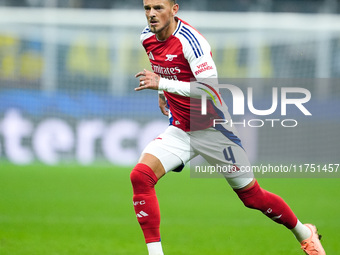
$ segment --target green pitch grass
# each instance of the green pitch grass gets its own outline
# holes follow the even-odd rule
[[[0,255],[97,255],[146,255],[147,251],[132,206],[132,191],[129,179],[130,168],[106,167],[87,167],[69,166],[51,167],[39,165],[21,167],[0,163]],[[182,174],[171,173],[159,181],[157,188],[162,217],[161,229],[164,250],[167,255],[218,255],[281,254],[288,255],[303,254],[299,249],[299,245],[290,232],[283,227],[269,220],[259,212],[245,208],[223,179],[191,179],[187,168]],[[340,228],[340,191],[339,187],[340,179],[259,179],[260,183],[263,187],[280,195],[287,201],[302,221],[316,223],[323,237],[323,243],[328,255],[340,254],[339,232]]]

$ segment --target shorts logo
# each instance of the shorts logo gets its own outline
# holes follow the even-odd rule
[[[175,55],[167,54],[166,57],[168,58],[164,61],[174,61],[172,60],[178,56],[176,55]]]

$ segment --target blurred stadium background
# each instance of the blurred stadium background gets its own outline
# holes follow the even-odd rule
[[[132,190],[129,181],[129,173],[145,144],[167,126],[167,119],[159,112],[157,95],[154,91],[133,92],[137,82],[133,75],[143,68],[150,68],[148,59],[139,41],[139,35],[146,24],[141,0],[108,1],[100,0],[0,0],[0,254],[42,254],[101,254],[146,254],[145,245],[131,205]],[[209,40],[220,76],[236,83],[246,78],[254,89],[256,106],[269,108],[271,86],[300,86],[312,91],[312,101],[306,105],[314,116],[306,117],[290,108],[288,118],[298,119],[299,126],[291,129],[279,127],[239,128],[252,163],[339,163],[340,129],[340,3],[335,0],[254,0],[178,0],[181,8],[178,16],[195,26]],[[247,210],[232,193],[226,193],[227,185],[220,179],[195,179],[188,181],[189,171],[184,171],[181,175],[171,174],[157,188],[162,211],[162,236],[167,254],[262,254],[299,254],[296,242],[288,232],[276,230],[281,228],[258,213]],[[303,222],[315,222],[325,237],[324,245],[329,254],[339,254],[338,230],[339,226],[338,179],[285,179],[261,179],[263,187],[283,196]],[[265,119],[248,113],[247,118]],[[271,118],[283,118],[276,112]],[[307,210],[311,200],[313,210]]]
[[[119,165],[133,165],[147,142],[158,134],[168,123],[159,113],[156,93],[147,91],[136,94],[133,90],[137,83],[133,75],[144,67],[150,68],[145,52],[139,42],[139,35],[146,23],[142,8],[142,1],[46,0],[0,0],[0,159],[19,164],[29,164],[37,161],[52,165],[64,162],[77,162],[85,165],[101,162]],[[339,82],[335,79],[340,77],[340,4],[336,0],[315,1],[276,1],[272,0],[242,1],[187,1],[179,1],[181,8],[179,16],[199,29],[211,44],[214,57],[220,77],[235,78],[329,78],[303,85],[312,92],[313,103],[312,108],[313,117],[302,121],[301,129],[266,128],[241,130],[252,163],[272,161],[293,160],[323,162],[334,159],[339,155]],[[258,81],[257,89],[259,96],[265,87]],[[305,150],[316,146],[320,149]]]

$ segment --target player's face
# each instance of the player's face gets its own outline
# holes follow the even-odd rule
[[[174,21],[174,17],[178,10],[178,4],[172,5],[169,0],[144,0],[144,7],[145,13],[151,32],[155,33],[159,39],[165,39],[172,34],[172,32]]]

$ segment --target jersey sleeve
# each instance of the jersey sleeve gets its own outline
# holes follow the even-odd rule
[[[216,82],[218,76],[216,66],[212,58],[210,45],[204,37],[198,32],[192,28],[187,26],[182,26],[181,30],[178,32],[178,36],[182,44],[184,56],[187,60],[190,66],[192,72],[194,76],[197,80],[201,81],[205,79],[209,79],[208,83]],[[200,98],[205,92],[201,89],[202,85],[198,82],[186,82],[176,81],[160,78],[159,90],[163,90],[172,93],[188,97],[193,97]],[[210,78],[215,78],[213,80]]]
[[[206,91],[201,89],[203,88],[201,87],[206,88],[206,84],[211,85],[210,86],[210,88],[214,86],[215,85],[210,82],[186,82],[171,80],[164,78],[160,78],[159,86],[158,91],[167,91],[167,92],[187,97],[200,98],[204,95],[206,95]],[[208,97],[211,99],[213,98],[216,99],[216,95],[210,93]]]
[[[183,47],[183,53],[189,64],[192,72],[196,79],[213,78],[217,78],[217,71],[216,66],[213,60],[211,52],[211,48],[208,42],[200,33],[193,29],[186,29],[184,26],[182,29],[182,37],[181,39]]]
[[[140,37],[140,41],[142,45],[144,43],[142,42],[148,38],[153,35],[150,30],[148,26],[146,26],[141,33]]]

